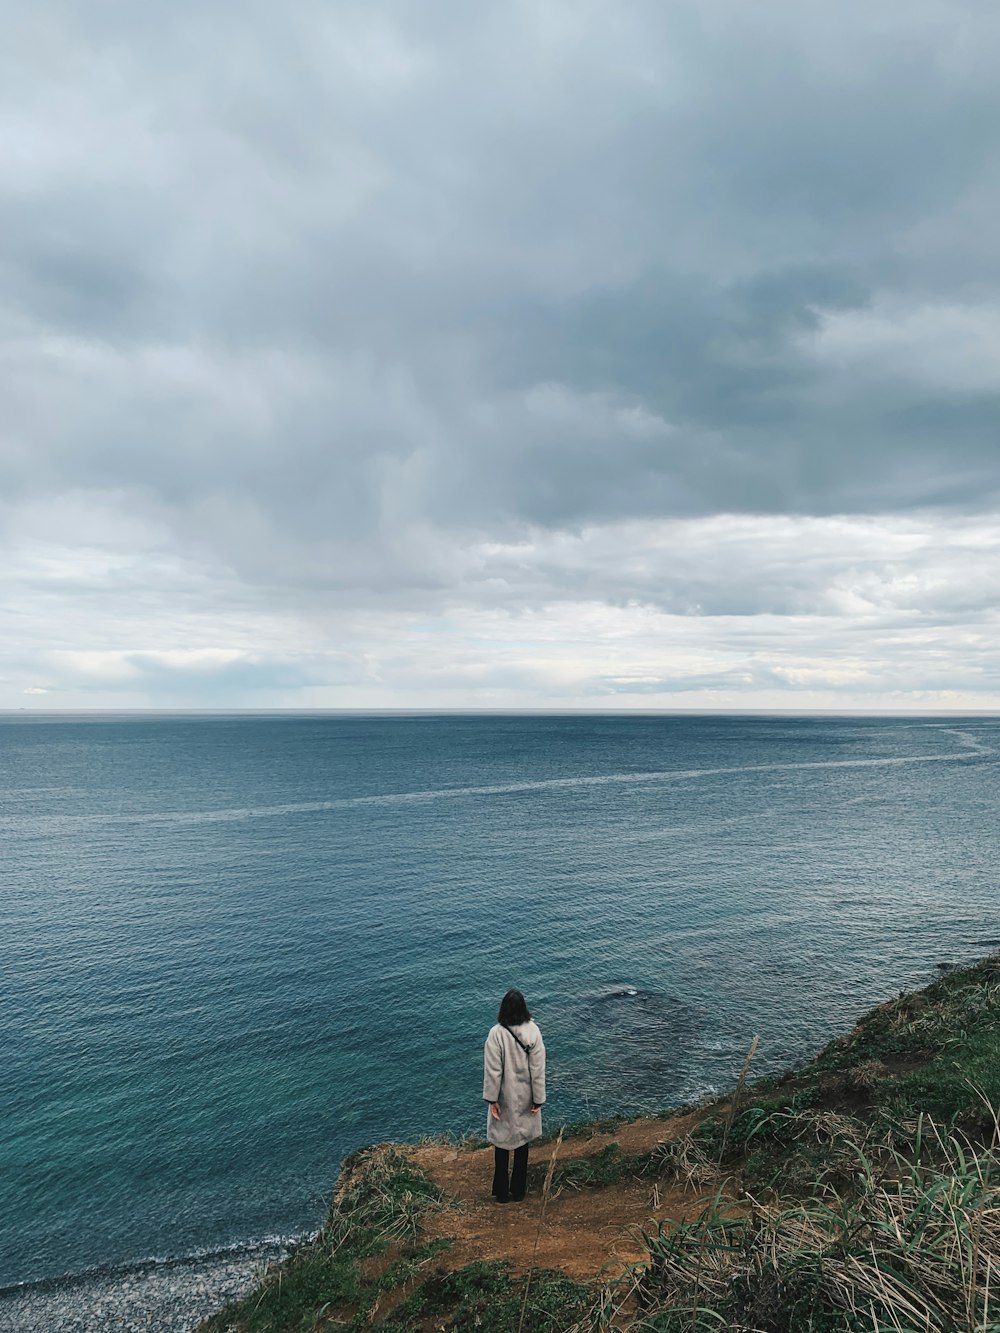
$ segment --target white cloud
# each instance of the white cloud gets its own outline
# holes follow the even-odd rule
[[[374,607],[370,590],[318,583],[290,598],[192,564],[157,574],[156,551],[125,580],[114,564],[84,561],[84,580],[48,574],[71,566],[73,549],[36,547],[0,575],[4,604],[24,635],[5,635],[0,653],[0,706],[18,706],[27,690],[45,690],[44,706],[154,706],[157,702],[208,706],[647,707],[905,707],[907,699],[953,707],[990,707],[1000,696],[1000,622],[994,596],[1000,581],[1000,535],[990,523],[914,517],[804,519],[722,516],[699,520],[613,524],[570,535],[526,530],[518,542],[457,543],[434,556],[452,579],[419,591],[393,584]]]

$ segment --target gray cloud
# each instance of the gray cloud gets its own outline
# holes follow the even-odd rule
[[[297,651],[312,663],[380,631],[338,616],[489,613],[573,602],[652,607],[665,616],[987,617],[993,588],[965,577],[944,523],[990,523],[1000,488],[1000,299],[997,243],[1000,16],[979,0],[908,0],[879,5],[636,3],[445,5],[306,3],[284,14],[262,4],[87,6],[65,1],[8,16],[2,82],[0,538],[9,550],[13,630],[46,652],[49,636],[32,606],[84,596],[107,632],[67,631],[87,651],[194,652],[220,618],[240,654],[250,626],[295,615]],[[855,568],[828,549],[836,515],[868,516],[882,536]],[[756,689],[764,676],[709,664],[690,678]],[[893,557],[896,519],[911,514],[926,543]],[[312,666],[293,685],[276,642],[270,687],[311,689]],[[151,698],[168,686],[138,657]],[[62,572],[29,573],[43,547]],[[686,522],[687,548],[655,525]],[[535,667],[508,666],[529,693]],[[947,565],[945,597],[927,571]],[[787,551],[791,520],[802,546]]]

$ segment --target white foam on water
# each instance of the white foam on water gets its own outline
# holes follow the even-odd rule
[[[670,769],[641,772],[621,772],[488,785],[442,788],[288,803],[269,806],[143,814],[114,814],[60,817],[44,816],[0,820],[0,826],[37,824],[50,828],[99,824],[122,825],[177,825],[275,818],[289,815],[333,812],[366,806],[390,806],[398,804],[504,796],[535,791],[584,788],[617,785],[687,781],[738,774],[904,766],[920,764],[966,761],[993,751],[969,738],[959,741],[962,748],[947,754],[939,754],[811,761],[797,761],[678,770]]]
[[[994,749],[981,743],[971,732],[955,728],[942,727],[940,731],[954,737],[960,746],[982,754],[994,754]]]

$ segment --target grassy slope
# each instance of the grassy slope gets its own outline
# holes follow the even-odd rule
[[[994,957],[877,1008],[800,1070],[748,1087],[740,1101],[705,1105],[699,1124],[681,1139],[666,1139],[651,1152],[628,1153],[612,1142],[557,1169],[552,1189],[608,1190],[639,1177],[661,1183],[682,1181],[717,1197],[696,1221],[651,1226],[645,1238],[647,1261],[604,1291],[585,1288],[556,1272],[532,1273],[523,1329],[538,1333],[606,1327],[678,1333],[724,1328],[779,1333],[911,1333],[992,1333],[1000,1328],[1000,1296],[988,1293],[993,1267],[1000,1269],[1000,1187],[995,1186],[993,1106],[1000,1106],[1000,958]],[[505,1333],[518,1329],[525,1279],[498,1263],[448,1264],[448,1240],[425,1241],[421,1221],[444,1204],[438,1189],[398,1148],[382,1145],[349,1158],[329,1218],[319,1238],[269,1274],[253,1294],[205,1323],[204,1333],[274,1333],[310,1329],[471,1329]]]

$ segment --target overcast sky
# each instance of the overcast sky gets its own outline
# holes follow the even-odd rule
[[[231,707],[450,707],[977,709],[1000,708],[1000,6],[991,0],[494,0],[297,0],[286,6],[247,0],[50,0],[39,6],[0,3],[0,708]]]

